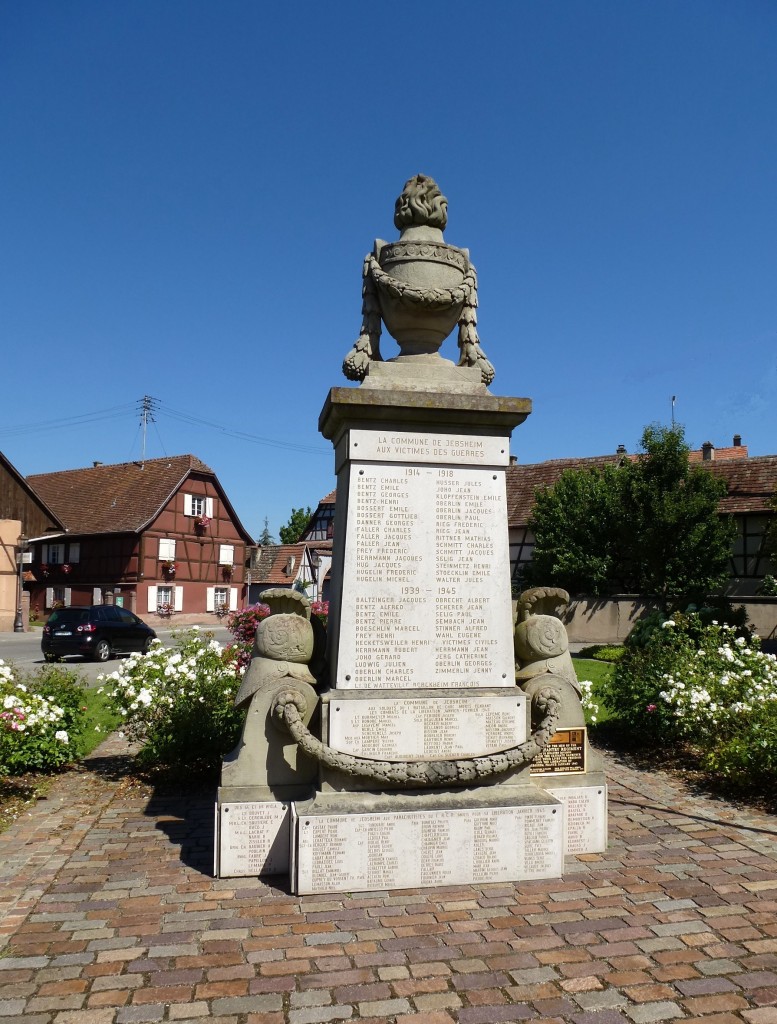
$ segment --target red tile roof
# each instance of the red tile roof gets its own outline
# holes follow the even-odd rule
[[[64,524],[70,534],[138,532],[157,516],[190,473],[202,473],[215,476],[212,469],[191,454],[166,458],[91,467],[29,476],[27,482]]]
[[[300,542],[295,544],[281,545],[267,545],[263,547],[259,555],[256,567],[251,569],[249,582],[256,584],[269,584],[287,586],[293,584],[300,571],[300,565],[306,562],[305,549],[314,546],[308,543]],[[291,572],[287,574],[286,569],[290,558],[294,558],[294,565]]]
[[[721,511],[727,513],[749,513],[772,512],[771,504],[777,490],[777,454],[750,458],[732,463],[713,461],[704,464],[710,471],[726,480],[728,493],[720,502]]]
[[[726,481],[729,493],[720,502],[720,511],[731,514],[770,512],[772,500],[777,489],[777,455],[748,458],[746,454],[720,458],[718,449],[714,460],[691,459],[695,468],[704,468]],[[609,464],[616,464],[624,456],[610,455],[590,458],[554,460],[536,464],[510,465],[507,470],[507,490],[508,522],[511,527],[525,526],[533,506],[536,489],[552,487],[565,470],[600,469]],[[747,453],[744,445],[728,450]],[[633,460],[635,455],[626,455]]]

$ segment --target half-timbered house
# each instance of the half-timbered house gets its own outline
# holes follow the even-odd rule
[[[42,614],[59,602],[69,606],[116,602],[152,621],[176,615],[222,614],[244,601],[246,550],[252,543],[213,470],[191,454],[112,465],[95,463],[92,467],[30,476],[26,482],[53,512],[63,528],[34,538],[30,583],[31,606]]]

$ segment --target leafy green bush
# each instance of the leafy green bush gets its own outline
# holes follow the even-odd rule
[[[23,674],[0,659],[0,774],[14,774],[54,771],[72,763],[79,753],[78,743],[85,724],[84,694],[78,680],[69,672],[56,665],[48,666],[32,673]]]
[[[674,615],[652,631],[642,646],[631,645],[617,665],[604,693],[604,703],[629,731],[635,740],[657,740],[667,743],[684,738],[700,749],[703,766],[745,783],[767,775],[777,779],[777,658],[760,650],[760,641],[731,625],[714,621],[707,623],[701,612]]]
[[[592,659],[598,661],[610,663],[615,662],[621,658],[626,649],[620,645],[599,644],[590,646],[580,650],[576,656],[585,659]]]
[[[157,640],[148,655],[134,654],[129,656],[116,671],[100,677],[110,704],[123,720],[123,731],[133,740],[143,744],[139,756],[140,764],[190,771],[209,770],[237,743],[244,713],[234,708],[234,699],[240,680],[240,672],[236,670],[236,654],[225,649],[208,633],[194,628],[173,633],[175,647],[167,649]]]

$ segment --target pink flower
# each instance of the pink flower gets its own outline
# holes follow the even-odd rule
[[[658,709],[656,704],[648,704],[646,708],[647,712],[651,713]]]

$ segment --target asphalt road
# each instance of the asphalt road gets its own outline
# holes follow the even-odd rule
[[[0,633],[0,658],[7,663],[11,662],[26,670],[45,665],[40,646],[42,630],[36,629],[28,633]],[[94,682],[98,675],[113,671],[122,659],[121,655],[105,663],[95,663],[76,656],[63,659],[62,664],[79,672],[88,682]],[[225,627],[206,627],[219,642],[225,645],[233,639]],[[172,630],[157,630],[158,636],[165,646],[173,646]]]

